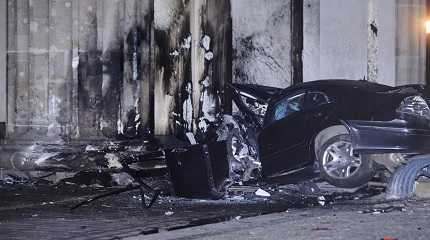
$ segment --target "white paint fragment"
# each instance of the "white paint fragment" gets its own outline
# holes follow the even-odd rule
[[[173,57],[179,56],[179,52],[176,50],[175,50],[168,55],[173,56],[175,56]]]
[[[99,127],[101,131],[105,128],[109,126],[108,122],[107,122],[103,119],[101,119],[99,123]]]
[[[96,147],[91,145],[87,145],[85,149],[86,152],[97,151],[101,150],[100,149]]]
[[[139,106],[140,98],[137,98],[135,101],[134,105],[136,113],[137,114],[139,114]]]
[[[211,61],[212,60],[214,56],[213,52],[209,51],[210,52],[206,52],[204,56],[206,60]]]
[[[200,118],[198,123],[198,127],[202,132],[206,132],[209,126],[208,125],[204,118]]]
[[[211,39],[208,35],[204,35],[201,40],[201,46],[207,51],[211,50],[210,49],[210,45]]]
[[[191,47],[192,42],[192,38],[191,35],[189,36],[183,40],[183,42],[181,46],[182,49],[190,49]]]
[[[198,143],[197,142],[193,133],[191,132],[187,132],[186,135],[190,143],[190,144],[194,145]]]
[[[136,114],[134,121],[137,122],[140,120],[140,114]]]
[[[108,168],[116,169],[120,169],[122,168],[122,164],[120,163],[119,158],[118,156],[112,153],[107,153],[105,156],[105,158],[108,162]]]
[[[72,61],[72,68],[76,69],[77,67],[78,69],[79,63],[79,57],[77,56],[73,58]]]
[[[211,94],[209,93],[208,88],[210,85],[209,79],[207,76],[206,79],[202,82],[203,90],[201,95],[202,113],[202,117],[209,121],[210,122],[214,122],[216,119],[216,115],[215,117],[216,111],[216,106],[217,98]]]
[[[255,195],[265,197],[270,197],[271,195],[271,194],[264,190],[260,188],[255,192]]]
[[[188,131],[192,131],[193,115],[192,96],[192,86],[191,82],[188,82],[186,86],[187,97],[185,101],[183,102],[182,111],[182,115],[184,122],[188,123],[186,127]]]
[[[170,216],[174,214],[174,212],[172,211],[166,211],[165,214],[166,216]]]
[[[239,220],[243,217],[240,216],[237,216],[236,215],[235,220]]]
[[[119,119],[117,122],[117,131],[118,135],[120,135],[124,134],[124,126],[121,120]]]
[[[326,202],[326,200],[324,196],[320,196],[316,199],[318,200],[318,204],[322,206],[324,206]]]

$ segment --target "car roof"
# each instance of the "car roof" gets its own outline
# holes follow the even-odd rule
[[[364,91],[369,92],[381,92],[388,91],[394,89],[393,87],[385,85],[367,81],[363,80],[358,80],[336,79],[328,79],[324,80],[319,80],[302,83],[289,87],[288,87],[281,92],[286,93],[292,91],[309,88],[314,89],[331,87],[340,88],[353,88]]]

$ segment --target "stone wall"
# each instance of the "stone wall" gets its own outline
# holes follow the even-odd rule
[[[251,83],[279,87],[288,87],[291,83],[291,1],[287,0],[231,0],[232,8],[233,30],[233,81],[240,83]]]
[[[60,140],[110,138],[121,132],[138,118],[141,127],[146,125],[149,120],[149,95],[151,50],[152,0],[52,0],[8,0],[8,134],[10,138],[17,139]]]

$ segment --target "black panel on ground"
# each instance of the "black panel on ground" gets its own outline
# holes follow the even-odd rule
[[[207,145],[194,145],[182,150],[178,150],[168,153],[167,161],[170,174],[174,189],[177,196],[191,198],[219,199],[224,196],[223,185],[229,174],[228,162],[226,156],[227,156],[226,143],[222,142],[211,143]]]

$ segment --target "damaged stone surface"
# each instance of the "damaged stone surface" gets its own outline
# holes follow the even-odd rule
[[[233,31],[233,45],[234,53],[233,64],[234,82],[239,83],[250,83],[280,87],[288,87],[291,83],[291,1],[277,0],[233,0],[232,5]]]
[[[150,64],[151,30],[153,10],[152,1],[77,1],[61,0],[50,3],[46,1],[8,1],[8,80],[8,138],[23,140],[67,141],[79,139],[115,138],[118,131],[117,122],[127,125],[129,112],[133,111],[142,119],[132,134],[124,130],[128,137],[140,136],[150,120]]]
[[[205,2],[197,0],[188,2],[182,2],[168,5],[176,10],[167,13],[174,20],[168,21],[171,25],[166,29],[164,14],[155,16],[156,36],[157,49],[156,54],[155,107],[155,134],[171,134],[186,140],[186,132],[193,132],[198,142],[206,141],[206,134],[211,125],[216,124],[221,113],[230,109],[228,97],[225,93],[225,84],[231,80],[231,55],[230,48],[231,28],[230,5],[229,1],[211,1]],[[164,6],[167,2],[159,3],[156,0],[155,5]]]

